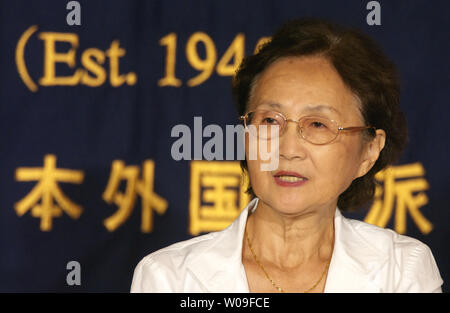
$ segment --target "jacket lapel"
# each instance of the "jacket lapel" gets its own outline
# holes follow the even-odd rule
[[[254,198],[241,213],[239,217],[226,229],[218,233],[214,233],[217,237],[212,241],[210,246],[206,247],[201,251],[199,251],[198,256],[193,259],[188,266],[189,271],[198,279],[198,281],[207,292],[249,292],[245,270],[242,263],[242,247],[244,232],[248,214],[248,210],[253,210],[256,206],[258,199]]]
[[[229,227],[223,231],[211,234],[217,237],[212,240],[210,245],[206,245],[201,249],[197,250],[197,254],[188,265],[188,269],[205,291],[210,292],[249,292],[247,279],[242,262],[242,247],[245,227],[249,210],[255,209],[259,199],[255,198],[249,204]],[[351,220],[344,217],[337,208],[335,214],[335,243],[325,288],[325,292],[381,292],[375,281],[375,277],[379,270],[387,261],[387,257],[362,238],[355,228]]]
[[[369,243],[357,232],[352,221],[344,217],[337,208],[335,214],[335,244],[326,283],[325,292],[381,292],[375,281],[377,274],[388,258]]]

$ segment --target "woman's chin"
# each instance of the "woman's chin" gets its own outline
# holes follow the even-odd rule
[[[272,208],[280,213],[288,215],[293,215],[301,213],[307,208],[307,202],[305,198],[298,195],[287,195],[285,196],[280,196],[276,198],[278,199],[273,199],[271,204]]]

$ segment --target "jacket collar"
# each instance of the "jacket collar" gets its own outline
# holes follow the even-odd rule
[[[381,291],[375,282],[375,276],[388,259],[388,257],[377,249],[363,238],[357,229],[357,225],[362,222],[345,218],[337,207],[335,213],[335,240],[332,258],[330,264],[325,288],[325,292],[329,293],[334,292],[379,292]]]
[[[249,211],[255,210],[259,199],[255,197],[247,206],[233,223],[223,231],[210,234],[215,237],[210,245],[204,245],[197,250],[196,255],[188,265],[190,271],[204,287],[207,292],[249,292],[247,280],[244,267],[242,263],[242,247],[246,223]],[[378,287],[374,282],[374,277],[382,265],[387,261],[387,257],[382,254],[362,237],[355,228],[352,221],[341,215],[340,210],[336,207],[335,216],[335,241],[333,253],[326,281],[325,292],[375,292],[380,291]]]
[[[212,233],[209,235],[214,236],[211,244],[200,248],[197,255],[193,259],[188,266],[189,270],[198,280],[203,286],[207,292],[227,292],[231,293],[236,292],[244,293],[249,292],[247,280],[244,267],[242,263],[242,246],[248,213],[256,208],[258,200],[257,198],[252,200],[233,223],[223,231]]]

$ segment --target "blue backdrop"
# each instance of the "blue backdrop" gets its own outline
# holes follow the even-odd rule
[[[450,211],[446,197],[449,190],[449,148],[448,131],[450,108],[448,104],[449,54],[448,36],[450,4],[446,1],[379,1],[380,25],[368,25],[367,18],[376,8],[367,9],[368,1],[266,1],[78,1],[81,7],[65,7],[69,1],[1,1],[0,5],[0,215],[0,291],[128,291],[135,265],[143,256],[172,243],[203,233],[224,228],[235,218],[248,199],[243,193],[238,161],[174,160],[171,155],[172,144],[177,140],[170,133],[175,125],[184,124],[194,131],[194,116],[201,117],[202,127],[213,124],[223,127],[238,124],[237,115],[231,96],[231,77],[242,56],[253,53],[257,45],[288,19],[308,16],[324,18],[361,29],[377,40],[398,66],[402,80],[402,107],[407,114],[410,142],[399,163],[377,176],[380,184],[376,200],[360,212],[349,216],[394,229],[423,241],[431,247],[444,280],[450,279],[449,227]],[[66,267],[71,260],[80,265],[80,284],[70,285],[77,267]],[[79,17],[81,25],[69,25]]]

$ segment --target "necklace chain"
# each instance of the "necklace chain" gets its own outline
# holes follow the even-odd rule
[[[261,269],[268,280],[271,282],[272,286],[280,292],[283,293],[285,292],[284,289],[277,285],[270,277],[262,264],[257,257],[252,247],[252,244],[247,232],[247,229],[245,229],[245,233],[246,239],[247,242],[253,257],[255,261]],[[304,291],[302,292],[307,293],[308,293],[316,287],[322,280],[329,267],[330,262],[331,260],[331,256],[327,263],[323,272],[318,281],[311,287]]]

